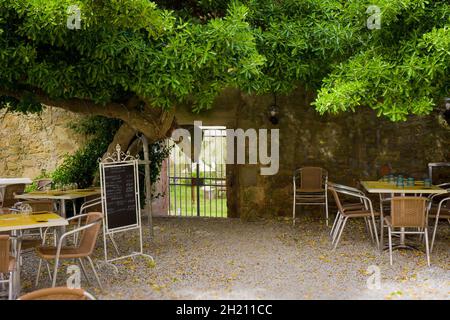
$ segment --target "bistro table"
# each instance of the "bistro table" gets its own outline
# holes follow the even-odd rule
[[[0,184],[1,186],[5,185],[16,184],[31,184],[32,182],[33,181],[29,178],[0,178]]]
[[[53,227],[60,227],[68,225],[67,220],[54,213],[44,212],[39,213],[35,212],[34,214],[23,214],[19,213],[11,214],[4,214],[0,215],[0,232],[10,232],[12,236],[13,251],[16,258],[16,270],[13,281],[14,285],[13,292],[13,297],[18,297],[20,293],[20,257],[17,256],[18,250],[18,246],[20,239],[17,238],[18,232],[22,230]]]
[[[43,199],[59,201],[60,205],[59,208],[59,213],[62,218],[67,218],[66,213],[66,209],[65,205],[67,200],[73,201],[80,198],[85,198],[91,196],[96,196],[101,194],[100,189],[92,188],[90,189],[78,189],[63,191],[56,190],[40,191],[35,191],[22,194],[15,195],[15,199],[28,200],[36,200]],[[60,234],[65,233],[65,227],[61,227]],[[74,208],[75,211],[75,205]]]
[[[0,178],[0,198],[2,198],[4,194],[4,189],[7,185],[16,184],[31,184],[33,181],[29,178]]]
[[[395,194],[399,194],[401,196],[410,195],[433,194],[443,194],[449,192],[442,188],[433,185],[429,187],[426,187],[422,185],[407,186],[401,187],[397,186],[393,183],[381,181],[361,181],[361,185],[367,190],[367,192],[380,195],[380,223],[381,227],[380,234],[380,250],[384,249],[383,246],[383,232],[384,234],[383,225],[383,213],[381,199],[381,194],[391,194],[392,198]],[[410,248],[405,245],[405,235],[403,232],[400,237],[400,245],[396,248]],[[401,228],[402,233],[406,228]]]
[[[38,200],[40,199],[55,200],[60,202],[60,215],[64,218],[66,218],[65,201],[68,200],[72,201],[81,198],[85,198],[91,196],[96,196],[101,194],[100,189],[79,189],[63,191],[54,190],[44,191],[36,191],[15,195],[15,199],[28,200]]]

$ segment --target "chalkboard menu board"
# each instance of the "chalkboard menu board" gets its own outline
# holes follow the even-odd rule
[[[103,184],[107,218],[106,219],[108,230],[137,224],[137,216],[139,208],[136,197],[135,163],[128,163],[130,164],[113,165],[104,167]]]

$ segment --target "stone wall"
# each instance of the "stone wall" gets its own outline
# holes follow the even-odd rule
[[[192,124],[194,119],[203,121],[203,125],[224,125],[230,128],[256,128],[280,128],[280,165],[278,174],[271,176],[263,176],[259,174],[259,165],[235,165],[227,170],[229,192],[228,199],[231,216],[239,216],[245,220],[260,216],[290,216],[292,211],[292,173],[295,168],[308,165],[322,166],[329,171],[330,180],[340,183],[356,186],[361,179],[378,179],[380,167],[386,164],[391,166],[394,172],[399,172],[421,178],[427,173],[427,162],[450,161],[450,129],[441,122],[437,114],[424,117],[411,117],[408,122],[393,123],[383,117],[379,117],[371,110],[362,108],[355,113],[349,112],[336,116],[330,115],[320,116],[310,104],[314,97],[302,90],[298,90],[290,95],[276,97],[279,108],[279,124],[273,125],[269,120],[268,111],[274,100],[273,95],[259,96],[244,95],[235,90],[229,90],[216,100],[216,105],[212,110],[200,115],[192,115],[186,110],[177,111],[177,119],[180,124]]]
[[[79,115],[56,108],[47,108],[39,115],[34,114],[30,115],[7,113],[0,111],[0,177],[26,177],[33,178],[40,174],[42,170],[51,171],[63,160],[63,154],[72,153],[83,143],[83,137],[73,132],[67,125],[80,117]]]
[[[295,168],[307,165],[317,165],[328,169],[330,180],[355,186],[361,179],[378,179],[381,165],[389,164],[395,171],[421,178],[425,174],[428,162],[450,161],[450,129],[439,120],[438,114],[422,117],[411,117],[407,122],[393,123],[384,118],[380,118],[371,110],[362,108],[354,113],[348,112],[337,116],[329,115],[321,116],[310,106],[313,96],[300,89],[288,96],[277,96],[279,110],[279,124],[273,125],[269,120],[268,111],[274,100],[272,95],[258,96],[243,95],[239,90],[226,90],[216,99],[214,108],[198,115],[191,113],[188,106],[177,108],[176,116],[179,124],[193,124],[193,120],[202,120],[204,125],[223,125],[229,128],[280,129],[280,165],[278,174],[271,176],[262,176],[259,172],[259,165],[227,165],[227,201],[229,216],[250,219],[261,216],[290,216],[292,208],[292,173]],[[67,127],[80,116],[55,108],[48,108],[40,115],[17,115],[0,113],[0,177],[35,177],[44,169],[51,172],[61,161],[65,153],[73,153],[83,142],[83,138]],[[164,204],[158,211],[164,211],[168,205]]]

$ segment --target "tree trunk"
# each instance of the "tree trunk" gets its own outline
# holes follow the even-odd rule
[[[103,156],[102,161],[108,154],[112,154],[115,150],[117,144],[119,144],[124,152],[127,151],[129,146],[132,141],[136,136],[136,130],[129,126],[127,123],[123,123],[119,129],[117,131],[112,141],[109,145],[107,150]]]

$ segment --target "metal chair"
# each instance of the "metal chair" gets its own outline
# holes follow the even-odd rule
[[[25,184],[9,184],[11,185],[6,185],[4,188],[4,193],[0,203],[0,207],[9,208],[9,207],[13,207],[16,202],[19,202],[13,197],[17,194],[20,194],[24,192],[25,188]]]
[[[296,205],[320,205],[325,207],[326,223],[328,227],[328,200],[327,193],[328,173],[325,169],[318,167],[303,167],[294,171],[293,178],[293,226],[295,226],[296,218]]]
[[[86,218],[86,224],[83,226],[67,232],[60,237],[57,247],[52,247],[42,246],[37,249],[37,253],[40,259],[36,281],[36,286],[38,285],[42,263],[43,259],[49,267],[48,261],[55,260],[54,271],[52,279],[52,287],[55,287],[56,283],[59,264],[60,260],[67,259],[73,259],[78,260],[86,280],[89,282],[82,259],[85,258],[89,262],[100,288],[103,289],[97,273],[97,272],[90,256],[93,252],[100,229],[103,217],[103,214],[99,212],[93,212],[85,214],[79,215],[67,219],[68,221]],[[79,244],[68,247],[67,246],[63,247],[64,239],[76,233],[81,233]],[[44,232],[44,236],[43,243],[45,243],[45,238],[46,232]]]
[[[101,197],[96,197],[86,201],[81,205],[79,213],[80,215],[84,213],[87,209],[99,212],[103,211],[102,210],[102,201]],[[113,234],[109,234],[109,237],[114,248],[117,254],[120,255],[119,251],[118,246],[113,237]],[[77,219],[69,222],[69,224],[79,225],[77,226],[80,227],[82,222],[84,222],[83,219]],[[74,244],[77,244],[78,240],[78,233],[76,233],[73,238]]]
[[[332,244],[334,244],[333,250],[335,250],[339,242],[341,237],[347,221],[351,218],[362,218],[365,220],[368,231],[372,241],[372,243],[375,239],[376,246],[379,247],[379,242],[375,220],[375,216],[379,216],[379,213],[374,211],[372,203],[370,199],[366,196],[360,193],[352,192],[347,190],[341,189],[337,189],[331,186],[327,186],[333,196],[339,211],[339,217],[336,223],[334,235],[332,240]],[[363,201],[364,205],[364,209],[362,210],[356,209],[358,210],[345,209],[342,204],[339,194],[351,196]]]
[[[16,259],[10,255],[10,239],[9,235],[0,235],[0,275],[2,276],[0,279],[0,284],[4,285],[6,282],[8,285],[8,299],[11,300],[13,299],[13,293],[14,273],[16,269]],[[8,278],[5,280],[5,276]]]
[[[365,202],[361,199],[354,201],[341,201],[343,211],[362,210],[369,210]],[[335,189],[339,189],[352,192],[357,193],[363,196],[365,196],[364,192],[356,188],[328,181],[328,185]],[[340,210],[338,209],[329,235],[334,239],[337,230],[336,225],[339,220],[340,216]],[[366,225],[367,228],[371,227]]]
[[[18,300],[97,300],[93,295],[82,289],[63,287],[56,287],[54,288],[47,288],[34,291],[21,296]]]
[[[433,198],[430,199],[428,210],[428,218],[432,218],[435,219],[435,223],[433,229],[433,233],[430,246],[430,253],[433,251],[434,243],[439,222],[440,219],[445,220],[447,220],[450,224],[450,207],[448,206],[448,202],[450,199],[450,192],[444,195],[448,196],[440,200],[437,206],[433,206],[432,201]]]
[[[37,190],[41,191],[46,189],[47,187],[51,187],[53,180],[51,179],[40,179],[36,181],[36,186]]]
[[[428,236],[426,216],[426,206],[428,199],[424,197],[393,197],[391,200],[391,215],[384,218],[388,228],[390,264],[393,265],[392,250],[392,234],[420,234],[424,235],[428,267],[430,264],[430,258],[428,240]],[[405,228],[412,228],[413,230],[407,232]],[[400,228],[400,231],[395,231],[396,228]]]

